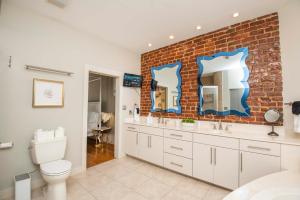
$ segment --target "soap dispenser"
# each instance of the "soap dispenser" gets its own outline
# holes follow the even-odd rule
[[[153,122],[153,118],[150,112],[147,117],[147,124],[152,124]]]
[[[133,113],[134,121],[137,121],[138,123],[139,119],[139,113],[140,111],[137,104],[134,104],[134,112]]]

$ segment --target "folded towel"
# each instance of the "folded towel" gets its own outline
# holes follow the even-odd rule
[[[40,142],[44,141],[53,140],[54,138],[54,131],[52,130],[47,130],[49,131],[45,130],[47,131],[41,129],[37,129],[39,130],[36,130],[34,136],[34,140]]]
[[[65,131],[63,127],[58,127],[55,131],[55,138],[59,138],[64,137],[65,134],[64,133]]]
[[[300,115],[294,115],[294,132],[299,133],[300,133]]]

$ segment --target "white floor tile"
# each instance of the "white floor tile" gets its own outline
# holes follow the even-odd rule
[[[211,186],[211,185],[208,184],[191,178],[187,178],[181,181],[176,185],[174,189],[190,195],[195,196],[201,199],[201,198],[205,197],[205,196],[208,192]]]
[[[117,181],[130,188],[134,188],[144,183],[145,182],[150,179],[149,177],[144,175],[144,174],[137,172],[134,172],[130,173],[124,176],[119,178],[118,180],[117,178]]]
[[[210,188],[204,199],[205,200],[222,200],[226,195],[230,193],[230,191],[220,188],[214,186]]]
[[[98,200],[119,200],[125,196],[129,193],[133,191],[130,189],[115,181],[113,181],[109,183],[105,185],[104,185],[96,190],[92,191],[91,194]]]
[[[162,199],[163,200],[199,200],[199,198],[186,193],[181,191],[175,190],[173,189],[172,191],[165,195]]]
[[[171,191],[172,187],[169,186],[158,181],[154,179],[150,179],[141,185],[136,188],[135,191],[139,193],[141,195],[150,200],[155,200],[160,199],[169,192]]]
[[[104,185],[108,184],[108,183],[112,182],[112,179],[107,177],[108,176],[102,175],[97,175],[99,176],[89,177],[88,177],[78,180],[78,182],[82,187],[88,191],[92,191],[96,190]]]

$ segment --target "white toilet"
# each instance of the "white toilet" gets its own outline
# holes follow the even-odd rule
[[[58,137],[53,137],[52,139],[40,140],[36,138],[31,141],[31,153],[33,162],[40,165],[40,171],[43,178],[48,185],[47,194],[47,200],[66,200],[67,198],[66,184],[66,180],[69,176],[71,172],[71,168],[72,164],[71,162],[66,160],[61,160],[64,158],[67,140],[65,135]]]

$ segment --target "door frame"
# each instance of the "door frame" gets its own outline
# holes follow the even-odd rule
[[[98,67],[91,65],[85,65],[84,73],[83,96],[83,119],[82,142],[82,171],[86,171],[87,151],[87,128],[88,106],[88,100],[89,78],[89,73],[92,72],[97,73],[101,75],[109,76],[115,78],[115,119],[114,152],[114,156],[115,158],[119,158],[122,156],[121,151],[122,144],[121,133],[122,106],[121,97],[123,93],[122,88],[122,79],[123,73],[118,71],[108,69],[108,67],[104,68],[102,67]]]

